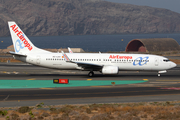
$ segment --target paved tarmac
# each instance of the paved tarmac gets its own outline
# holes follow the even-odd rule
[[[0,107],[5,107],[22,106],[27,105],[32,106],[37,104],[43,102],[47,105],[66,104],[78,104],[101,103],[108,103],[131,102],[137,102],[160,101],[167,101],[180,100],[180,66],[170,70],[166,73],[158,77],[156,72],[149,72],[127,71],[123,71],[116,75],[103,75],[98,72],[96,72],[94,77],[88,77],[86,71],[65,71],[43,68],[26,64],[18,63],[2,63],[0,66],[0,80],[11,80],[34,81],[39,80],[43,81],[57,79],[57,78],[73,80],[86,81],[94,81],[98,80],[105,81],[111,81],[111,82],[116,80],[121,81],[143,81],[145,82],[135,84],[131,83],[127,84],[113,85],[112,84],[108,85],[83,86],[79,87],[51,87],[45,88],[43,87],[30,89],[24,88],[26,89],[0,89]]]

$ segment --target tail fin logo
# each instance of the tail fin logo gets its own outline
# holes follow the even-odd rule
[[[22,49],[25,47],[25,46],[22,41],[21,41],[18,39],[15,44],[15,50],[17,53]]]
[[[15,48],[16,52],[19,52],[21,48],[22,49],[25,47],[27,47],[29,50],[30,52],[33,48],[29,43],[24,36],[22,31],[18,30],[18,26],[17,28],[16,24],[13,25],[9,27],[15,32],[15,34],[20,38],[16,41],[16,45]],[[24,46],[22,45],[23,43],[24,45]]]

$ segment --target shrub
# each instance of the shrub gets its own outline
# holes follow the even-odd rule
[[[87,107],[86,112],[89,114],[91,114],[91,110],[88,108]]]
[[[92,120],[114,120],[114,117],[109,114],[105,113],[106,114],[101,114],[93,116],[91,119]]]
[[[61,107],[63,108],[59,109],[59,112],[66,113],[70,113],[72,110],[68,107]]]
[[[70,118],[67,113],[64,113],[61,117],[62,120],[70,120]]]
[[[0,115],[5,116],[9,113],[5,110],[6,111],[0,111]]]
[[[56,111],[58,109],[54,108],[50,108],[50,111]]]
[[[45,112],[42,112],[44,113],[40,116],[47,117],[51,115]]]
[[[38,108],[42,108],[44,104],[45,103],[39,103],[41,104],[37,104],[36,107]]]
[[[27,106],[22,106],[24,107],[20,107],[18,110],[19,113],[24,113],[32,111],[30,110],[32,109]]]
[[[19,115],[15,114],[11,114],[11,116],[12,120],[14,120],[18,119]]]
[[[10,117],[8,116],[7,115],[6,120],[10,120]]]
[[[61,118],[57,117],[55,118],[52,119],[54,120],[63,120]]]
[[[90,118],[88,116],[82,115],[77,117],[76,116],[75,120],[89,120]]]
[[[33,119],[34,117],[34,113],[33,115],[32,111],[30,111],[29,114]]]
[[[37,120],[43,120],[45,118],[41,116],[36,117],[39,119]]]
[[[74,110],[70,112],[69,115],[72,116],[79,116],[81,114],[77,111]]]

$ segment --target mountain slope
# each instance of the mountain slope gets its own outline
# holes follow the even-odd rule
[[[166,9],[155,8],[144,6],[139,6],[127,4],[114,3],[98,0],[14,0],[16,1],[8,0],[0,0],[0,36],[5,36],[9,35],[9,31],[7,25],[7,21],[12,20],[18,23],[19,25],[27,35],[35,36],[54,35],[74,35],[97,34],[109,34],[132,33],[169,33],[180,32],[180,14]]]

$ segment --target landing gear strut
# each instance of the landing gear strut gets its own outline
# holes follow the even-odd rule
[[[91,70],[88,74],[89,77],[93,77],[94,76],[94,72],[92,71]]]

